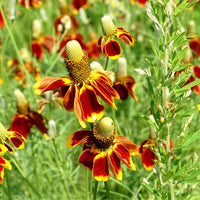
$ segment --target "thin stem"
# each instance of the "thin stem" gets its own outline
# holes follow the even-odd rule
[[[108,66],[109,59],[108,55],[106,58],[104,70],[106,71]]]
[[[107,180],[106,182],[104,182],[105,187],[106,191],[107,199],[109,200],[109,188]]]
[[[96,200],[97,191],[98,187],[98,183],[100,182],[96,181],[95,180],[95,184],[93,196],[93,200]]]

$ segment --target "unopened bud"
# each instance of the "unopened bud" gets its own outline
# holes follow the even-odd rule
[[[56,125],[55,121],[52,119],[50,121],[49,119],[48,126],[48,136],[51,138],[55,138],[57,136]]]
[[[42,27],[41,29],[41,24],[40,20],[34,20],[33,22],[32,33],[32,37],[35,38],[39,38],[40,34],[41,36],[41,31]]]
[[[119,77],[123,77],[127,76],[127,62],[125,58],[119,58],[118,60],[117,71],[116,76]]]
[[[101,119],[98,123],[97,130],[98,134],[103,136],[107,137],[111,136],[114,132],[114,123],[112,119],[108,117],[105,117]]]
[[[100,63],[96,61],[93,61],[90,65],[91,70],[93,71],[97,70],[95,71],[99,71],[103,72],[104,71]]]
[[[103,31],[104,34],[107,35],[113,34],[113,32],[114,32],[116,27],[115,26],[110,16],[105,16],[101,18],[101,23]]]
[[[84,53],[79,43],[79,42],[76,41],[76,40],[73,40],[69,41],[66,45],[66,51],[67,59],[75,61],[79,61],[83,58],[84,54]]]
[[[28,101],[26,99],[23,94],[20,90],[15,90],[14,93],[17,103],[17,107],[18,111],[20,114],[24,114],[24,115],[28,114],[30,106]]]
[[[10,0],[8,6],[9,18],[12,20],[16,19],[16,7],[15,9],[16,0]]]

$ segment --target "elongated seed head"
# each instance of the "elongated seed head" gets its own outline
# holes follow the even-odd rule
[[[112,35],[115,30],[116,27],[115,26],[110,16],[105,16],[101,18],[101,22],[103,33],[107,36]]]
[[[107,137],[111,136],[114,132],[114,123],[112,119],[108,117],[105,117],[103,118],[98,122],[97,131],[99,135]]]
[[[127,76],[127,62],[125,58],[119,58],[118,61],[117,67],[117,71],[116,76],[118,77],[122,77]]]

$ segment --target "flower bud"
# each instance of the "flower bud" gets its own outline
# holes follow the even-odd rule
[[[28,114],[30,106],[29,103],[21,92],[20,90],[15,90],[14,93],[17,103],[17,107],[18,111],[20,114],[24,114],[24,115]]]
[[[105,117],[103,118],[98,122],[97,131],[99,135],[107,137],[111,136],[114,132],[115,126],[114,128],[114,123],[112,119],[108,117]]]
[[[56,125],[55,121],[52,119],[50,121],[49,119],[48,126],[48,136],[51,138],[55,138],[57,136]]]
[[[123,77],[127,76],[127,62],[125,58],[119,58],[118,60],[117,71],[116,76],[119,77]]]
[[[75,61],[79,61],[83,58],[84,54],[84,53],[79,43],[79,42],[76,41],[76,40],[73,40],[69,41],[66,45],[66,51],[67,59]]]
[[[93,61],[90,65],[91,70],[93,71],[97,70],[95,71],[99,71],[103,72],[104,71],[100,63],[96,61]]]
[[[32,33],[32,37],[35,39],[39,38],[41,34],[41,29],[42,29],[40,20],[34,20],[33,22]]]
[[[113,33],[115,30],[115,26],[110,16],[105,16],[101,18],[101,23],[103,31],[104,34],[107,35],[113,34]]]

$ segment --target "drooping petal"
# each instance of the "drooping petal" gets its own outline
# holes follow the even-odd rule
[[[115,35],[120,39],[127,44],[132,46],[133,44],[134,46],[135,38],[131,35],[130,34],[126,29],[125,29],[121,27],[117,27],[116,29],[116,33]]]
[[[108,159],[110,167],[115,178],[119,180],[122,180],[122,172],[120,160],[117,156],[114,151],[110,150],[108,152]]]
[[[193,56],[200,56],[200,39],[197,35],[196,37],[191,38],[189,44],[190,47],[193,51]]]
[[[72,0],[71,5],[72,12],[75,14],[78,14],[78,12],[81,7],[85,9],[86,7],[87,9],[87,0]]]
[[[73,82],[71,78],[69,77],[48,77],[44,78],[35,83],[34,88],[35,88],[35,92],[36,94],[40,94],[46,91],[51,90],[57,89],[57,88],[68,85]]]
[[[126,77],[127,81],[126,80],[125,85],[128,90],[129,94],[133,97],[136,102],[138,101],[136,96],[134,92],[135,88],[135,83],[136,85],[135,80],[135,79],[130,76],[128,76]]]
[[[119,135],[117,135],[114,140],[114,142],[117,141],[127,148],[127,149],[131,155],[135,155],[138,154],[138,149],[136,148],[138,148],[136,144],[135,144],[127,138],[123,136]]]
[[[36,126],[39,131],[43,134],[47,134],[48,129],[46,127],[44,123],[44,120],[41,114],[36,112],[32,110],[30,110],[29,114],[28,112],[28,116],[29,118],[31,123]]]
[[[93,177],[98,181],[105,181],[109,180],[110,174],[109,176],[109,172],[108,165],[107,156],[106,152],[102,152],[97,155],[96,156],[94,159],[93,163],[93,167],[92,171],[93,173]]]
[[[93,71],[92,70],[91,75],[92,78],[90,82],[94,89],[97,94],[98,95],[109,105],[115,108],[116,110],[116,107],[113,98],[119,99],[119,95],[118,94],[112,87],[112,82],[109,77],[105,74],[95,71]]]
[[[105,47],[105,49],[107,56],[111,58],[112,59],[118,59],[121,55],[121,48],[119,44],[116,40],[112,39],[108,39],[106,42]]]
[[[97,42],[97,48],[98,46],[100,50],[103,55],[106,55],[105,46],[106,45],[104,36],[103,36],[99,37],[99,38]]]
[[[9,134],[8,138],[16,148],[20,149],[24,148],[24,143],[26,140],[19,132],[15,131],[7,131]]]
[[[140,5],[143,6],[149,1],[147,0],[137,0]]]
[[[33,125],[30,121],[28,117],[22,114],[15,114],[13,117],[12,122],[10,126],[9,130],[16,131],[23,135],[23,137],[27,138],[29,134],[30,130],[30,129]]]
[[[74,107],[75,91],[75,86],[73,85],[71,85],[64,96],[63,100],[63,104],[65,109],[70,112],[74,111]],[[61,89],[63,92],[62,88]]]
[[[125,163],[131,170],[136,170],[130,154],[126,147],[119,143],[115,143],[113,147],[113,150],[121,161]]]
[[[0,28],[3,28],[5,26],[5,22],[1,13],[0,11]]]
[[[196,78],[200,79],[200,67],[198,66],[194,66],[193,69],[194,73],[196,77]]]
[[[41,7],[42,3],[42,1],[40,0],[30,0],[31,3],[30,4],[31,6],[37,8]]]
[[[3,145],[7,148],[10,153],[14,153],[14,149],[7,143],[4,141],[3,140]]]
[[[98,154],[97,151],[96,151],[93,149],[85,149],[87,150],[83,151],[79,158],[79,163],[86,168],[92,171],[93,165],[93,161],[96,155]]]
[[[114,82],[113,88],[117,91],[119,95],[121,100],[123,101],[127,99],[128,97],[128,91],[126,87],[122,84],[120,82],[116,82],[115,84]]]
[[[53,47],[57,41],[58,40],[54,37],[50,35],[45,35],[47,36],[43,36],[42,41],[43,46],[47,49],[48,52],[50,52]]]
[[[4,171],[4,167],[1,167],[0,165],[0,184],[3,184]]]
[[[86,143],[88,141],[89,137],[91,137],[92,132],[88,130],[80,130],[82,131],[77,131],[72,133],[67,137],[66,142],[67,140],[66,146],[70,148],[74,147],[78,145]]]
[[[192,89],[196,94],[200,94],[200,89],[198,85],[194,85],[196,86],[191,87],[191,91]],[[195,79],[193,76],[190,76],[190,77],[182,87],[183,87],[188,84],[196,80]]]
[[[8,161],[2,157],[0,157],[0,167],[1,167],[11,170],[12,167],[9,161]]]
[[[38,42],[36,41],[32,41],[31,44],[32,49],[32,53],[35,57],[36,56],[37,59],[40,60],[42,59],[43,55],[42,45]]]
[[[86,85],[86,84],[81,87],[80,92],[79,99],[80,97],[80,103],[82,108],[83,114],[83,118],[87,121],[92,123],[93,122],[96,120],[100,120],[102,117],[104,113],[104,106],[98,102],[97,96],[93,89],[90,85]]]

